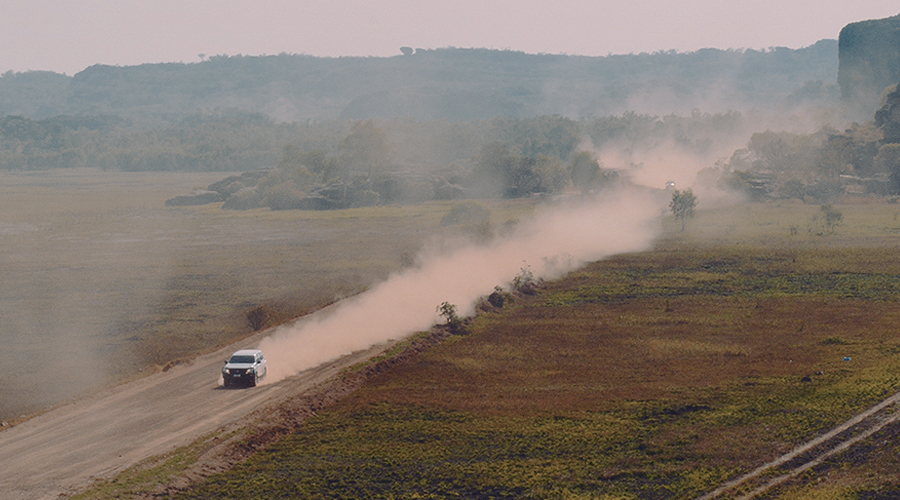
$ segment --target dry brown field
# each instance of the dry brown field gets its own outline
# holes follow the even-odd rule
[[[833,234],[821,234],[814,221],[821,207],[798,204],[753,205],[700,211],[682,234],[672,220],[654,249],[593,263],[500,309],[487,309],[469,324],[468,335],[460,335],[383,374],[350,397],[308,421],[301,430],[232,470],[183,493],[181,498],[445,498],[694,499],[817,436],[900,390],[900,262],[897,258],[900,206],[882,200],[836,204],[844,220]],[[898,426],[893,425],[760,498],[809,499],[895,498],[900,491]]]
[[[253,210],[242,212],[221,210],[219,204],[179,208],[165,208],[164,201],[224,178],[228,173],[125,173],[83,169],[42,172],[0,173],[0,340],[5,354],[0,357],[0,420],[13,422],[78,396],[191,359],[201,353],[210,352],[254,333],[254,327],[276,325],[361,291],[411,262],[420,248],[445,229],[439,223],[451,205],[444,203],[323,212]],[[262,324],[252,325],[247,316],[253,309],[265,312]]]

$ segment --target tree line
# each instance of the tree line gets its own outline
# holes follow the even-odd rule
[[[0,113],[44,119],[60,115],[114,115],[136,120],[174,121],[197,110],[230,107],[265,114],[284,121],[410,117],[420,120],[466,121],[496,117],[519,118],[558,114],[576,117],[615,115],[631,110],[654,114],[688,113],[695,108],[721,112],[708,106],[716,102],[730,109],[775,108],[836,100],[838,61],[837,40],[825,40],[801,49],[731,50],[707,49],[684,53],[672,51],[596,57],[525,53],[505,50],[447,48],[411,51],[392,57],[346,57],[330,58],[291,54],[261,56],[215,55],[194,63],[167,63],[124,66],[94,65],[72,76],[43,71],[0,74]]]
[[[604,167],[602,159],[584,151],[639,150],[669,143],[701,156],[710,154],[716,144],[748,132],[752,120],[738,112],[661,116],[633,113],[576,120],[553,114],[527,118],[496,118],[463,122],[401,118],[378,120],[334,120],[300,123],[278,122],[261,113],[224,109],[202,112],[155,126],[111,116],[62,116],[39,120],[16,116],[0,116],[0,170],[34,170],[56,168],[89,167],[123,171],[268,171],[250,186],[244,181],[228,190],[228,197],[252,186],[232,202],[237,206],[303,207],[326,208],[416,200],[470,196],[522,197],[573,189],[588,192],[611,181],[617,173]],[[790,198],[811,199],[825,203],[849,190],[880,195],[900,194],[900,92],[894,87],[872,120],[839,131],[826,126],[811,134],[767,130],[752,134],[747,145],[701,172],[698,181],[742,192],[752,199]]]
[[[383,120],[332,120],[302,123],[282,123],[258,113],[226,109],[198,113],[170,123],[152,126],[113,116],[65,116],[36,120],[20,116],[0,115],[0,170],[34,170],[54,168],[97,167],[108,170],[137,171],[237,171],[276,167],[293,148],[300,151],[319,151],[327,155],[356,155],[346,160],[353,162],[366,161],[365,154],[381,155],[381,162],[396,167],[449,165],[474,159],[486,144],[498,142],[506,146],[510,153],[533,159],[542,156],[567,161],[586,137],[598,148],[617,143],[636,148],[671,138],[694,150],[700,151],[719,138],[737,131],[745,125],[739,113],[654,116],[629,113],[619,116],[580,120],[551,115],[524,119],[498,118],[465,122],[425,121],[402,118]],[[365,143],[380,134],[387,147],[377,142]],[[386,148],[391,151],[366,152],[370,149]]]
[[[557,192],[572,186],[586,192],[609,181],[616,173],[602,167],[602,160],[579,151],[590,146],[640,149],[668,141],[699,154],[707,153],[711,145],[744,130],[747,126],[741,113],[652,116],[634,113],[580,120],[550,114],[526,119],[498,118],[460,122],[405,119],[371,120],[335,120],[301,123],[282,123],[258,113],[227,109],[200,113],[156,126],[110,116],[61,116],[39,121],[19,116],[0,116],[0,169],[9,170],[91,167],[121,171],[271,171],[251,187],[245,179],[224,194],[236,195],[240,188],[256,187],[234,198],[231,203],[241,207],[270,206],[275,208],[348,206],[399,201],[472,196],[520,197]]]
[[[729,158],[700,174],[706,182],[744,193],[752,200],[779,199],[799,199],[827,203],[847,193],[862,195],[900,195],[900,88],[895,85],[886,89],[881,105],[870,122],[855,123],[841,132],[828,125],[810,134],[769,131],[753,133],[746,147],[738,150]]]

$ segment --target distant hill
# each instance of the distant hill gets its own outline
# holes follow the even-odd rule
[[[202,62],[153,64],[126,67],[95,65],[71,77],[50,72],[5,73],[0,79],[0,114],[25,116],[38,119],[61,115],[113,115],[127,118],[168,120],[209,109],[233,108],[262,113],[282,121],[403,117],[432,120],[467,120],[497,117],[525,118],[553,113],[574,118],[618,114],[627,111],[658,114],[720,111],[801,104],[805,101],[837,100],[838,41],[823,40],[802,49],[775,48],[763,51],[705,49],[690,53],[664,52],[594,57],[538,54],[482,49],[420,49],[390,58],[356,57],[326,58],[285,54],[270,56],[214,56]]]

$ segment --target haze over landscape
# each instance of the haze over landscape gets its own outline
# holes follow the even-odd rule
[[[153,479],[142,495],[218,498],[217,484],[237,484],[266,499],[287,490],[383,497],[407,484],[428,484],[418,493],[470,491],[473,497],[694,498],[828,430],[900,390],[894,371],[900,344],[891,326],[899,289],[895,259],[900,173],[900,9],[890,1],[665,1],[459,2],[357,1],[36,2],[0,2],[0,276],[0,340],[14,355],[0,357],[0,445],[28,451],[31,436],[49,436],[29,460],[58,460],[44,475],[26,479],[0,474],[0,492],[12,487],[24,499],[67,494],[95,485],[172,445],[164,437],[188,416],[165,404],[167,390],[206,409],[203,418],[171,441],[231,437],[208,447],[189,479]],[[315,455],[274,460],[297,474],[259,472],[272,480],[204,481],[293,432],[321,410],[328,433],[357,428],[328,418],[415,427],[386,434],[410,440],[371,454],[403,452],[385,465],[354,449],[357,436],[322,453],[308,443],[278,449]],[[54,458],[57,438],[41,429],[119,397],[137,402],[153,386],[141,416],[116,422],[136,439],[127,454],[102,456],[108,426],[76,431],[97,450],[90,477],[78,474],[79,448]],[[213,352],[259,346],[269,358],[269,376],[249,392],[223,389]],[[900,482],[853,457],[843,470],[882,483],[837,487],[847,500],[882,490],[900,495]],[[469,458],[411,455],[445,431]],[[324,408],[378,378],[328,416]],[[495,439],[506,455],[478,448]],[[236,404],[220,422],[214,407]],[[341,356],[360,356],[349,370]]]

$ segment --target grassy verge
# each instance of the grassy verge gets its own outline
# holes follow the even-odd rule
[[[383,375],[307,423],[304,428],[235,468],[179,495],[183,499],[230,498],[613,498],[691,499],[811,438],[900,389],[900,338],[895,331],[900,317],[900,262],[896,260],[897,205],[841,205],[845,222],[834,235],[823,236],[805,228],[819,207],[795,206],[751,206],[702,212],[685,233],[672,232],[655,250],[594,263],[502,309],[480,315],[470,326],[469,336],[457,336]],[[784,498],[848,498],[897,490],[899,462],[894,441],[858,447],[859,457],[846,456],[777,492]]]
[[[179,448],[168,454],[148,459],[120,473],[111,480],[99,482],[87,491],[67,497],[72,500],[94,500],[125,499],[154,495],[160,493],[160,489],[165,487],[186,473],[213,444],[225,438],[240,438],[236,435],[230,436],[208,436],[189,445]]]

